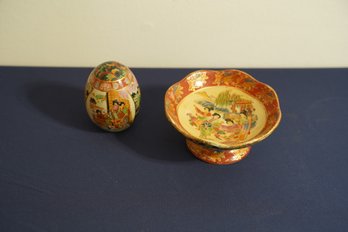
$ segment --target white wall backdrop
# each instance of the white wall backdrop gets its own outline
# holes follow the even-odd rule
[[[16,0],[0,0],[0,65],[51,66],[94,66],[106,60],[117,60],[131,67],[348,67],[348,0],[195,0],[84,0]]]

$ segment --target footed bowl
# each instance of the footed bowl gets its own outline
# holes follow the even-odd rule
[[[252,145],[263,140],[271,134],[279,124],[281,119],[281,112],[278,98],[276,92],[268,85],[258,81],[250,75],[240,70],[199,70],[189,74],[180,81],[174,84],[166,91],[165,98],[165,112],[168,119],[177,130],[186,137],[186,143],[190,151],[199,159],[206,162],[214,164],[231,164],[240,161],[248,155]]]

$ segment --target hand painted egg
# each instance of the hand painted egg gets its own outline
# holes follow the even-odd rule
[[[108,61],[97,66],[90,74],[87,81],[85,89],[85,103],[88,114],[91,120],[102,129],[113,132],[121,131],[127,129],[133,122],[136,116],[139,111],[141,95],[139,86],[135,77],[131,70],[127,67],[115,61]]]

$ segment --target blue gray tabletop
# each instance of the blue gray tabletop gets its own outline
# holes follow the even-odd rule
[[[89,119],[85,110],[83,89],[91,68],[50,68],[0,67],[2,109],[0,115],[0,231],[179,231],[348,231],[348,122],[348,69],[243,69],[257,79],[270,85],[278,92],[283,116],[280,125],[270,137],[254,146],[247,158],[236,164],[224,166],[213,165],[197,160],[186,148],[184,137],[175,130],[166,119],[164,111],[164,94],[169,86],[181,79],[194,69],[133,69],[142,90],[142,103],[140,112],[131,128],[121,133],[108,133],[97,128]]]

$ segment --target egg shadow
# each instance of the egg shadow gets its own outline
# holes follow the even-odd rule
[[[146,159],[165,161],[191,161],[195,159],[187,149],[184,137],[172,127],[166,118],[164,110],[164,95],[167,87],[152,86],[146,87],[141,88],[142,97],[141,108],[137,116],[133,125],[125,131],[117,133],[110,133],[116,140],[127,147],[132,150],[137,154]],[[88,132],[103,133],[108,133],[95,126],[88,117],[84,103],[84,93],[83,89],[63,82],[55,82],[44,80],[38,80],[25,86],[26,98],[30,104],[32,106],[44,115],[48,117],[47,120],[53,120],[64,126]]]
[[[75,87],[62,82],[55,82],[44,80],[39,80],[25,86],[26,97],[30,104],[36,108],[39,111],[48,117],[65,126],[89,132],[102,132],[94,126],[88,118],[84,104],[84,92],[82,88]]]
[[[188,150],[185,143],[185,138],[178,132],[173,127],[166,118],[164,108],[164,95],[167,88],[166,86],[148,86],[150,87],[143,86],[141,89],[141,106],[139,114],[136,116],[134,124],[126,130],[120,133],[116,133],[115,135],[119,141],[143,157],[163,161],[193,161],[195,159]]]

